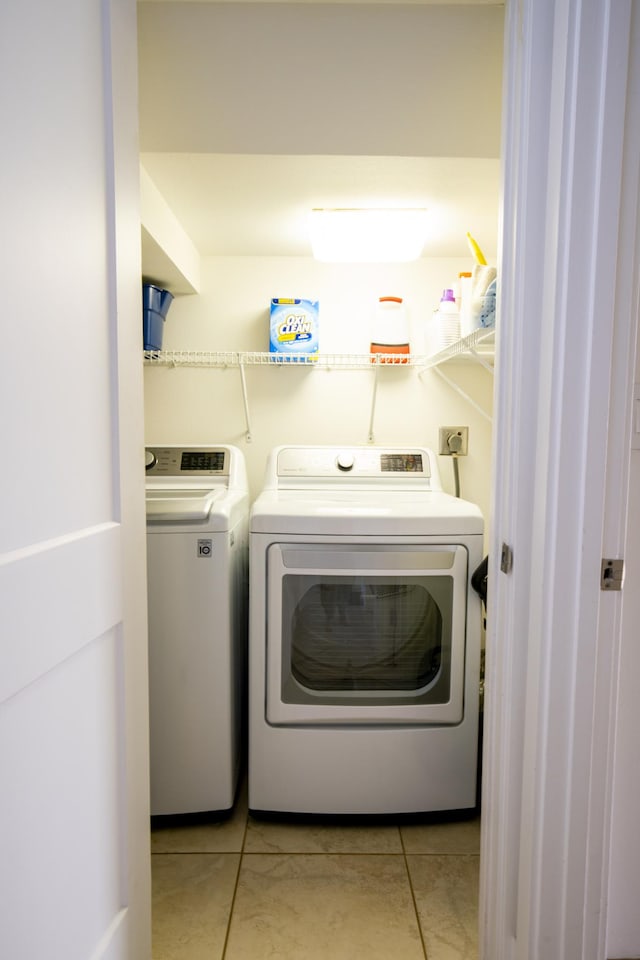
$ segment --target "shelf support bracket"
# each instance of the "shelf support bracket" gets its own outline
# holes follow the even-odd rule
[[[493,418],[467,393],[463,390],[440,369],[440,367],[435,366],[430,369],[440,377],[457,393],[469,403],[487,420],[491,423]]]
[[[249,406],[247,386],[246,387],[245,367],[244,363],[240,359],[239,366],[244,409],[246,426],[246,442],[250,443],[252,440]]]
[[[469,348],[469,352],[473,357],[475,361],[479,364],[493,376],[494,374],[494,366],[489,362],[481,355],[478,352],[475,348],[470,346]]]
[[[376,361],[374,368],[374,379],[372,397],[368,436],[368,443],[375,443],[373,425],[374,425],[375,411],[377,396],[379,366]]]

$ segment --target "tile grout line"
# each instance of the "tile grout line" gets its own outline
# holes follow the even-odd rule
[[[410,891],[422,948],[425,960],[429,960],[422,926],[420,919],[415,891],[413,885],[409,868],[405,843],[400,827],[399,829],[400,841],[402,849],[402,853]]]
[[[238,862],[238,866],[229,911],[225,936],[222,951],[220,956],[220,960],[225,960],[229,939],[239,882],[240,874],[242,866],[248,828],[249,816],[247,811],[245,822]]]

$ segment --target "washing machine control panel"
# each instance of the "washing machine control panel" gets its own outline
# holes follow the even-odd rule
[[[427,451],[415,449],[319,448],[290,447],[281,449],[278,454],[277,465],[278,476],[282,478],[304,477],[309,478],[329,478],[339,476],[350,476],[363,479],[373,478],[406,477],[427,479],[431,477],[430,457]]]
[[[228,451],[220,448],[198,447],[147,447],[145,456],[146,476],[225,476],[229,474]]]

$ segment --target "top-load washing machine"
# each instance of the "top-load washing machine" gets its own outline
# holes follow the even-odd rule
[[[229,810],[233,805],[240,767],[243,718],[246,711],[246,662],[248,599],[248,525],[249,499],[245,462],[240,450],[230,445],[180,446],[147,447],[146,472],[150,717],[151,815],[163,815]]]
[[[481,613],[479,597],[470,588],[471,575],[482,559],[483,519],[478,506],[442,492],[435,454],[423,448],[281,446],[270,452],[264,488],[252,506],[250,521],[249,735],[249,808],[256,813],[273,811],[312,814],[392,814],[467,809],[476,806],[478,746]]]

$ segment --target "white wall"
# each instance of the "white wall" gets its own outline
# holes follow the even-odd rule
[[[379,295],[396,295],[404,297],[410,320],[413,353],[424,353],[424,330],[444,286],[451,286],[461,269],[471,269],[470,260],[423,260],[401,265],[323,265],[309,258],[204,258],[200,296],[175,297],[164,328],[164,350],[267,351],[269,343],[269,302],[273,296],[317,298],[320,302],[320,349],[322,353],[368,353],[372,313]],[[246,379],[250,404],[252,440],[246,443],[246,427],[238,369],[145,368],[146,438],[148,443],[232,442],[245,453],[252,496],[259,492],[268,450],[280,443],[366,443],[368,438],[374,371],[246,367]],[[437,446],[439,425],[469,425],[470,432],[469,456],[460,462],[461,494],[477,503],[489,520],[491,424],[433,372],[398,368],[380,371],[374,426],[375,443]],[[493,382],[490,372],[469,363],[446,367],[448,372],[487,412],[491,412]],[[453,493],[452,462],[440,457],[443,487]]]
[[[144,152],[297,155],[452,157],[497,157],[499,153],[502,50],[504,9],[499,4],[311,3],[213,3],[147,2],[138,4],[139,27],[141,146]]]

